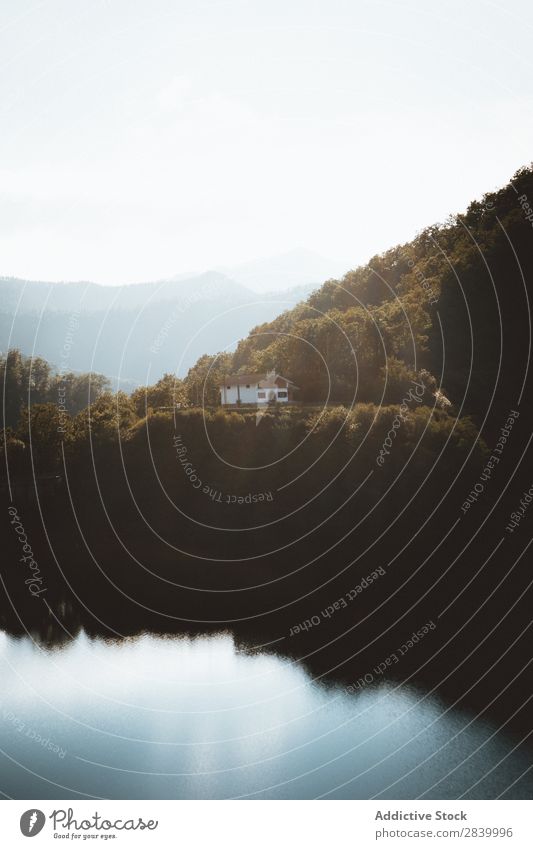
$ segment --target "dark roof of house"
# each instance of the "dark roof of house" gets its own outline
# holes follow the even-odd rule
[[[226,385],[237,385],[241,386],[245,385],[258,384],[262,382],[266,382],[269,378],[271,373],[249,373],[247,374],[242,374],[226,375],[223,381],[219,382],[221,386]],[[280,378],[290,385],[299,388],[292,381],[276,373],[274,373],[273,380]]]
[[[265,379],[265,374],[239,374],[237,375],[226,375],[220,385],[228,384],[226,385],[246,385],[255,383],[256,384]]]

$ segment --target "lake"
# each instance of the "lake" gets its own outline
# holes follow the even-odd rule
[[[0,705],[1,789],[7,797],[35,799],[54,798],[407,798],[532,798],[531,751],[520,744],[520,737],[449,706],[427,690],[384,681],[350,696],[341,685],[317,683],[299,663],[258,649],[243,650],[229,633],[193,637],[141,635],[116,641],[89,638],[83,631],[69,643],[51,650],[31,640],[0,633],[1,701]]]

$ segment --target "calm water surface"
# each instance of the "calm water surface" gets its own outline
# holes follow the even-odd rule
[[[422,690],[384,683],[355,695],[347,695],[341,686],[317,684],[300,665],[279,656],[238,651],[231,634],[190,638],[142,636],[117,642],[90,639],[83,633],[62,649],[45,650],[27,638],[17,639],[2,633],[0,637],[0,790],[13,798],[316,798],[418,798],[493,798],[501,794],[514,798],[531,798],[533,787],[527,773],[531,754],[513,737],[463,711],[447,710],[447,705]]]

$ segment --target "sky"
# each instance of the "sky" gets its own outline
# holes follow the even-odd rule
[[[299,248],[356,266],[389,247],[413,237],[419,230],[465,208],[470,200],[505,183],[519,167],[533,159],[533,5],[525,0],[388,0],[51,0],[0,0],[0,275],[45,280],[92,280],[102,283],[136,282],[234,264]]]

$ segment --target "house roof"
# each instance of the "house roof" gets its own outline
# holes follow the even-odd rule
[[[275,385],[275,379],[280,378],[293,387],[298,388],[292,381],[274,372],[267,373],[252,373],[242,374],[226,375],[223,381],[220,382],[220,386],[229,385],[237,385],[241,386],[250,384],[260,384],[264,388]]]
[[[257,384],[266,377],[264,374],[251,374],[226,375],[220,385],[238,385]]]
[[[299,388],[293,382],[283,376],[276,373],[274,374],[271,373],[266,375],[259,383],[261,388],[273,388],[277,386],[277,380],[281,380],[285,382],[287,386],[291,386],[295,388]]]

